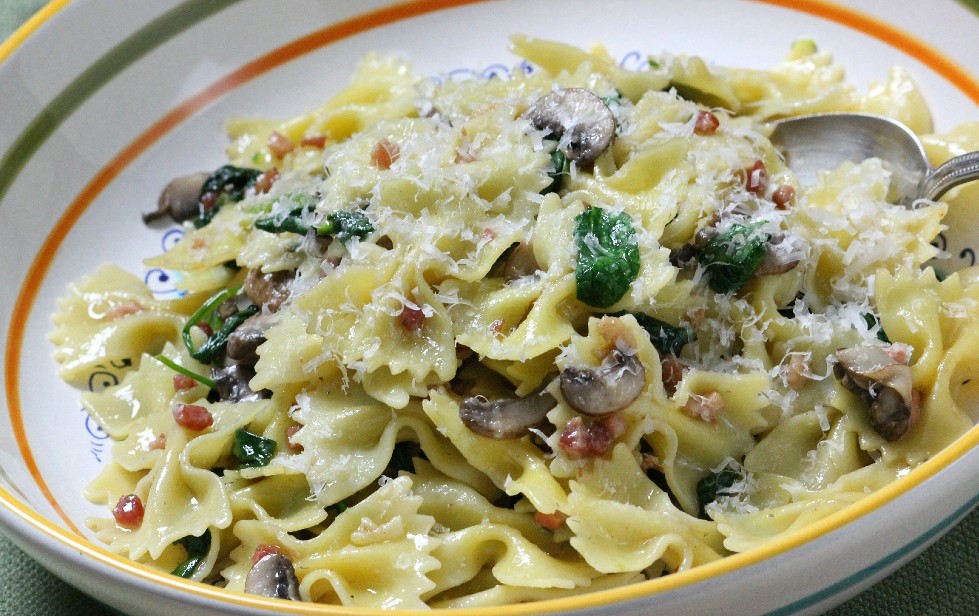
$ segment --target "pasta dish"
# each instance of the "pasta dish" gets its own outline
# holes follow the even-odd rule
[[[697,57],[662,54],[627,70],[605,51],[514,35],[511,48],[527,62],[505,78],[444,80],[418,76],[401,59],[367,56],[345,89],[320,107],[286,120],[233,118],[226,165],[173,179],[145,219],[152,225],[178,224],[184,235],[171,249],[144,262],[178,279],[179,298],[155,297],[140,277],[108,264],[71,286],[60,303],[52,336],[62,379],[84,389],[97,365],[129,366],[117,386],[81,394],[85,409],[114,440],[111,459],[84,494],[107,511],[88,526],[113,552],[177,576],[263,596],[378,609],[500,605],[591,592],[684,571],[769,542],[841,510],[927,460],[974,425],[963,392],[979,360],[979,289],[973,269],[947,272],[936,244],[948,206],[944,200],[900,207],[886,199],[893,172],[877,158],[825,170],[813,186],[802,186],[768,138],[778,118],[822,111],[857,110],[893,116],[920,133],[932,133],[931,116],[908,72],[898,68],[863,94],[845,81],[842,69],[810,40],[797,40],[783,62],[768,70],[714,66]],[[934,152],[957,140],[979,149],[976,130],[930,136]]]

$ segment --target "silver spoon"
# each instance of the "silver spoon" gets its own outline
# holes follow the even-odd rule
[[[784,155],[787,163],[804,186],[814,184],[819,170],[832,170],[845,161],[858,162],[875,157],[881,159],[891,169],[893,180],[888,200],[909,207],[918,199],[936,200],[952,188],[968,181],[979,179],[979,151],[956,156],[936,168],[931,167],[921,141],[907,126],[893,119],[873,114],[842,112],[806,115],[777,121],[770,140]]]

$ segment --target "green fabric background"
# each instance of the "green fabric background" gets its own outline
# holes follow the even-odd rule
[[[910,616],[979,614],[979,510],[977,510],[920,556],[880,583],[830,612],[830,616],[871,615]],[[0,533],[0,615],[76,616],[90,614],[111,614],[105,608],[44,570]],[[0,40],[4,39],[45,4],[44,0],[0,0]],[[962,0],[964,4],[979,9],[979,0]],[[0,112],[2,112],[2,93],[0,93]]]

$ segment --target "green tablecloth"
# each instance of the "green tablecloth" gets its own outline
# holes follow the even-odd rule
[[[857,615],[922,616],[932,614],[936,615],[979,614],[979,511],[974,511],[965,520],[919,557],[877,585],[831,612],[832,616]],[[0,615],[78,616],[84,614],[110,614],[104,608],[37,565],[0,533]],[[4,39],[43,5],[44,0],[0,0],[0,40]]]

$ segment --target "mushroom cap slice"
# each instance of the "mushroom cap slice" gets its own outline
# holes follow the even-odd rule
[[[258,313],[250,317],[243,322],[228,336],[226,347],[226,356],[235,361],[253,367],[258,359],[257,350],[260,345],[265,342],[265,331],[274,323],[274,315]]]
[[[896,361],[883,347],[872,345],[860,345],[835,352],[837,362],[833,368],[836,376],[844,387],[862,397],[868,405],[868,415],[872,427],[887,440],[892,442],[903,438],[920,417],[920,404],[914,391],[910,366]]]
[[[567,158],[581,165],[592,164],[611,144],[615,135],[615,118],[608,106],[602,99],[592,92],[583,88],[568,88],[554,91],[539,99],[523,115],[538,129],[551,131],[560,137],[562,147]]]
[[[201,191],[210,174],[205,172],[199,172],[188,175],[178,177],[170,181],[159,196],[157,210],[143,215],[143,220],[147,223],[167,215],[177,222],[182,222],[197,217],[200,211],[199,200]]]
[[[505,262],[504,269],[504,279],[508,282],[536,273],[540,267],[537,261],[534,253],[532,244],[528,242],[523,242],[516,245],[510,252]]]
[[[907,434],[920,417],[920,404],[914,401],[908,405],[897,390],[887,387],[881,387],[868,409],[871,424],[876,431],[887,440],[893,442],[901,439]]]
[[[635,354],[627,354],[615,349],[609,355],[609,360],[596,369],[584,369],[572,367],[565,368],[560,374],[560,385],[562,394],[566,402],[580,413],[591,416],[603,416],[625,408],[639,396],[645,386],[645,367]]]
[[[556,399],[543,388],[523,398],[509,398],[490,401],[481,396],[469,397],[461,402],[459,411],[462,422],[474,433],[498,440],[519,438],[527,434],[533,428],[542,426],[546,420],[546,415],[556,404]]]
[[[284,555],[280,553],[273,553],[263,557],[254,564],[247,575],[244,588],[245,592],[262,596],[296,601],[301,600],[299,592],[299,583],[292,562]]]

